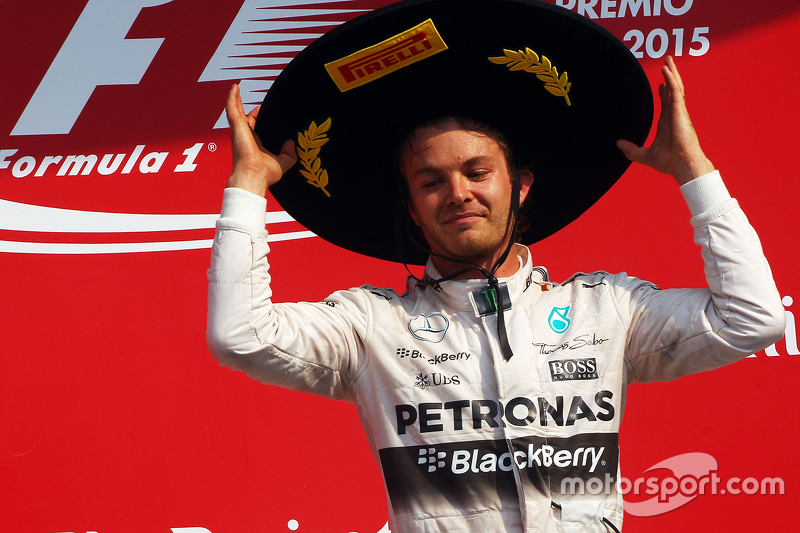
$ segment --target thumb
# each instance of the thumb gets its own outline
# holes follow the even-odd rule
[[[616,143],[617,146],[629,160],[635,162],[650,166],[648,159],[648,152],[646,148],[639,147],[635,144],[629,141],[620,139]]]
[[[633,143],[629,141],[620,139],[616,142],[616,146],[620,149],[629,160],[633,161],[633,153],[638,147]]]
[[[297,157],[294,140],[288,139],[283,145],[279,154],[276,158],[281,168],[283,174],[297,162]]]

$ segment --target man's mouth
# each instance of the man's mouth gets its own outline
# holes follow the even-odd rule
[[[484,216],[480,214],[475,212],[467,212],[463,213],[458,213],[450,216],[445,220],[445,224],[456,223],[454,224],[467,223],[476,220]]]

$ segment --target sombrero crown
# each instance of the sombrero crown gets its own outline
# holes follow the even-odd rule
[[[332,243],[363,254],[392,261],[423,264],[427,258],[398,227],[397,148],[413,127],[441,116],[465,116],[498,129],[507,139],[520,162],[533,170],[535,180],[529,204],[530,228],[521,236],[524,243],[534,243],[563,228],[596,202],[627,169],[629,162],[615,146],[617,138],[643,144],[652,123],[653,105],[649,83],[636,59],[620,41],[598,25],[563,8],[535,0],[412,0],[390,5],[357,18],[329,32],[302,51],[282,72],[265,98],[255,129],[266,148],[276,153],[288,137],[297,142],[298,163],[270,190],[285,210],[307,228]]]

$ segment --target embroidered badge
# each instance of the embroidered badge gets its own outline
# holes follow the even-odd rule
[[[553,331],[560,334],[566,332],[571,324],[571,320],[567,316],[570,309],[570,305],[565,307],[553,307],[548,318],[548,324]]]
[[[409,332],[417,339],[428,342],[437,343],[442,341],[449,326],[449,320],[441,313],[434,313],[429,315],[421,314],[409,320],[408,325]]]
[[[422,23],[393,37],[343,58],[326,64],[325,68],[341,92],[345,92],[380,78],[386,75],[448,49],[430,18]]]
[[[487,286],[486,288],[476,290],[471,293],[475,306],[477,312],[479,316],[485,316],[497,312],[497,296],[492,288]],[[503,296],[503,309],[506,310],[512,307],[511,298],[506,284],[502,282],[499,286]]]
[[[557,69],[546,56],[541,56],[541,61],[538,54],[529,48],[523,50],[515,51],[504,49],[504,56],[487,58],[493,63],[507,66],[510,71],[523,71],[536,74],[537,78],[545,83],[545,90],[556,96],[564,97],[568,106],[572,106],[568,94],[571,87],[566,70],[559,76]]]
[[[331,125],[331,118],[329,118],[318,126],[312,121],[308,129],[302,133],[298,133],[298,139],[296,151],[302,167],[299,172],[307,179],[307,182],[316,187],[321,189],[326,196],[330,197],[330,193],[325,188],[328,184],[328,175],[327,170],[323,169],[319,155],[322,146],[330,140],[326,134]]]

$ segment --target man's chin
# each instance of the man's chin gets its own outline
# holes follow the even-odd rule
[[[439,254],[454,259],[480,264],[488,260],[492,260],[500,248],[502,244],[494,243],[488,243],[469,241],[457,243]]]

